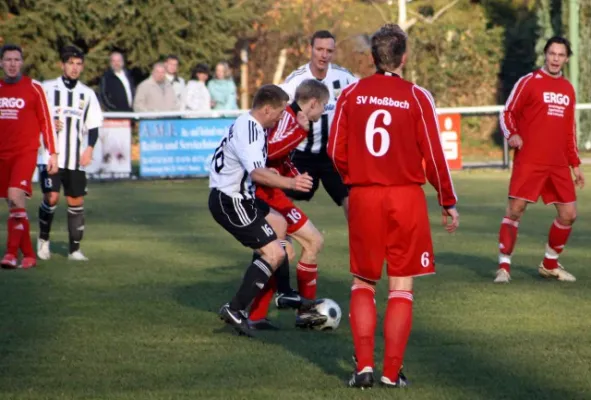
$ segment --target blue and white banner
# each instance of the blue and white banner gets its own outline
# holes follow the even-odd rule
[[[141,120],[139,127],[140,151],[140,177],[203,177],[208,176],[209,167],[213,153],[230,126],[234,122],[234,118],[209,118],[205,119],[179,119],[157,120]]]

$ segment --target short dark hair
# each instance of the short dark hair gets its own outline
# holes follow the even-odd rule
[[[203,63],[199,63],[192,69],[191,74],[191,79],[193,79],[197,73],[204,73],[210,75],[210,69],[208,65]]]
[[[23,53],[22,48],[19,46],[15,44],[5,44],[0,50],[0,58],[3,58],[4,54],[9,51],[18,51],[20,54],[22,59]]]
[[[84,54],[81,49],[78,48],[78,47],[71,45],[70,45],[63,47],[60,53],[60,58],[62,62],[63,63],[64,63],[68,62],[71,58],[84,60]]]
[[[314,33],[311,38],[310,43],[313,48],[314,44],[314,43],[316,39],[332,39],[336,42],[335,36],[329,31],[327,30],[319,30]]]
[[[180,63],[180,60],[178,56],[173,54],[169,54],[165,59],[165,61],[171,60],[175,60]]]
[[[328,100],[330,94],[328,89],[326,85],[316,79],[307,79],[300,83],[296,90],[294,98],[296,102],[307,102],[312,99],[324,100]]]
[[[555,36],[553,37],[549,38],[544,47],[544,53],[546,53],[549,48],[552,44],[561,44],[565,46],[567,50],[567,56],[569,57],[573,54],[572,52],[571,45],[568,39],[565,38],[560,36]]]
[[[374,63],[377,68],[383,69],[387,67],[392,68],[397,68],[401,65],[402,57],[406,51],[407,45],[407,35],[398,24],[386,24],[379,29],[371,38],[371,50]]]
[[[260,87],[257,91],[254,96],[252,107],[254,109],[259,109],[265,106],[265,105],[269,105],[274,108],[278,108],[285,102],[289,101],[289,97],[287,93],[277,85],[269,84]]]

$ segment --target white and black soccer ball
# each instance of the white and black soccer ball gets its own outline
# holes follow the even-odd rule
[[[326,298],[324,299],[319,299],[318,303],[315,307],[316,311],[321,314],[327,316],[327,321],[323,324],[316,327],[314,329],[323,330],[335,330],[339,326],[342,315],[341,309],[337,303],[331,299]]]

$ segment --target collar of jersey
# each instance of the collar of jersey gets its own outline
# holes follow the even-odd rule
[[[386,71],[379,69],[376,72],[376,74],[382,74],[380,75],[390,76],[398,78],[400,78],[400,76],[398,74]]]
[[[296,116],[299,111],[302,111],[300,107],[297,103],[296,100],[289,105],[293,111]]]

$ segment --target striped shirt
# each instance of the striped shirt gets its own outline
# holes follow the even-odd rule
[[[102,127],[103,115],[97,98],[93,90],[80,82],[76,83],[73,89],[68,89],[64,83],[63,77],[43,82],[44,88],[50,108],[50,113],[53,120],[60,120],[64,126],[57,134],[58,165],[60,169],[79,170],[85,170],[80,165],[80,158],[87,146],[88,130]],[[38,154],[38,164],[43,165],[47,164],[48,154],[42,145]]]
[[[267,133],[256,119],[251,116],[250,111],[238,117],[216,149],[212,158],[209,177],[209,188],[215,188],[231,197],[246,199],[254,199],[255,188],[249,175],[255,168],[265,168],[267,156]]]
[[[309,153],[326,153],[329,133],[333,118],[337,100],[343,90],[350,84],[359,81],[348,70],[335,64],[329,64],[327,74],[325,78],[320,81],[325,84],[329,90],[330,95],[329,101],[325,107],[325,111],[320,120],[315,123],[311,123],[311,128],[306,139],[299,144],[297,150]],[[297,87],[305,80],[310,79],[317,79],[313,76],[309,63],[298,68],[290,74],[281,86],[289,95],[293,102]]]

